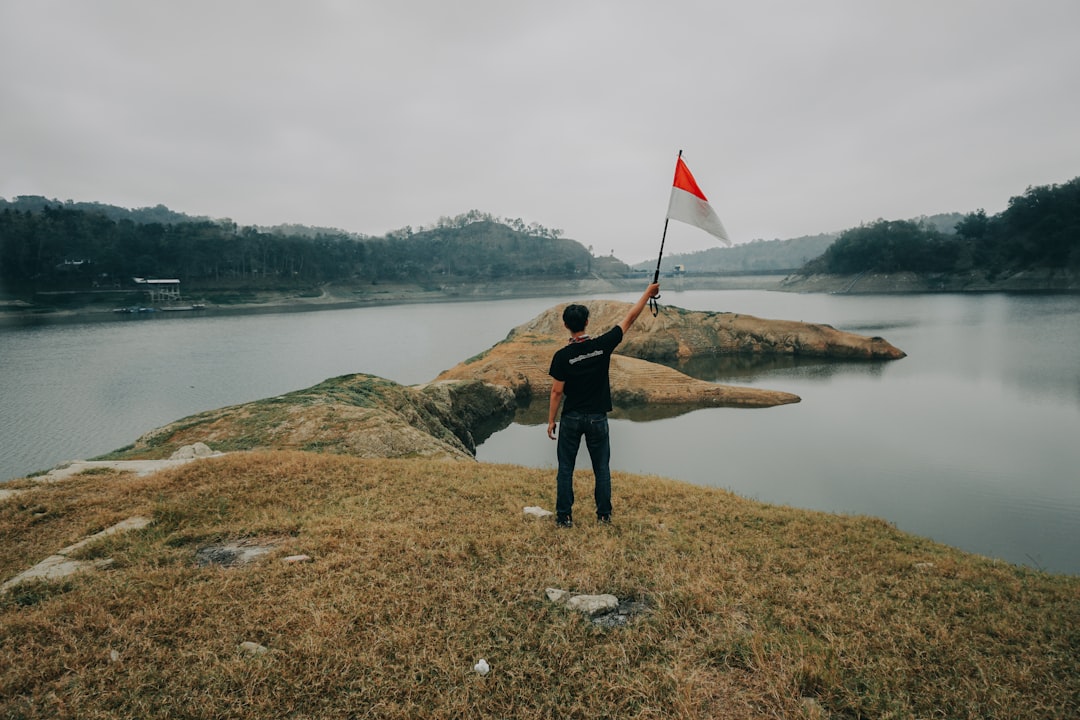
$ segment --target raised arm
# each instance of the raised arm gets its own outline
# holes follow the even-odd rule
[[[659,283],[651,283],[643,294],[619,324],[624,334],[625,334],[634,323],[644,309],[650,298],[659,296]]]

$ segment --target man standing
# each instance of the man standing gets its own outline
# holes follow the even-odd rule
[[[563,408],[557,446],[558,469],[557,478],[556,521],[559,527],[572,527],[573,474],[582,436],[584,436],[595,476],[594,492],[598,522],[609,523],[611,511],[610,448],[607,413],[612,410],[609,371],[611,354],[644,309],[650,298],[659,297],[659,285],[653,282],[646,290],[620,323],[599,337],[593,338],[586,334],[590,312],[584,305],[570,304],[563,311],[563,323],[571,333],[570,344],[554,353],[548,374],[554,379],[550,397],[547,434],[552,440],[556,439],[556,418],[561,401]]]

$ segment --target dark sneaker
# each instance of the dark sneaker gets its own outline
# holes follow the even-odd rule
[[[572,515],[566,514],[561,513],[556,515],[556,523],[557,527],[565,528],[569,528],[573,527]]]
[[[611,520],[610,515],[606,514],[601,514],[597,516],[598,524],[611,525]]]

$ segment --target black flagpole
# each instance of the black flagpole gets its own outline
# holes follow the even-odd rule
[[[666,215],[656,269],[654,274],[653,283],[655,284],[659,282],[661,263],[665,241],[666,241],[666,234],[668,227],[669,219]],[[656,300],[661,296],[657,295],[649,300],[649,305],[654,317],[658,315],[659,306]],[[677,163],[680,158],[681,160],[682,151],[681,148],[678,153]]]

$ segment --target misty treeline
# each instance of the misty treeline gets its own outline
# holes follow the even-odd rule
[[[767,273],[788,272],[801,267],[810,260],[821,255],[839,236],[835,233],[780,240],[756,240],[731,247],[718,247],[687,253],[666,253],[662,259],[662,270],[669,273],[677,265],[683,265],[687,273]],[[646,270],[655,267],[656,260],[649,260],[634,265],[635,269]]]
[[[992,278],[1003,273],[1032,268],[1066,268],[1080,271],[1080,181],[1079,177],[1064,184],[1032,187],[1022,195],[1011,198],[1006,209],[999,214],[988,216],[983,209],[963,216],[952,232],[945,232],[929,223],[917,221],[878,221],[845,231],[820,257],[807,264],[800,272],[808,274],[815,273],[852,274],[863,272],[961,273],[976,270],[984,271]]]
[[[367,282],[391,281],[442,282],[453,279],[499,279],[521,277],[575,277],[589,272],[591,255],[579,242],[560,238],[562,232],[474,211],[452,218],[443,218],[430,229],[392,231],[384,237],[366,237],[331,229],[285,226],[274,228],[239,227],[229,220],[190,218],[161,207],[133,211],[94,204],[50,203],[39,198],[16,198],[15,202],[0,201],[0,278],[8,288],[50,288],[121,287],[134,277],[178,279],[196,285],[238,285],[267,288],[317,284],[330,281]]]
[[[732,247],[718,247],[686,254],[665,256],[664,269],[668,270],[677,264],[684,264],[687,273],[715,272],[722,273],[764,273],[793,272],[824,253],[839,237],[839,233],[823,233],[817,235],[771,240],[758,239]],[[945,213],[917,218],[921,224],[943,231],[952,232],[955,226],[964,216],[960,213]],[[645,268],[646,264],[635,266]]]

